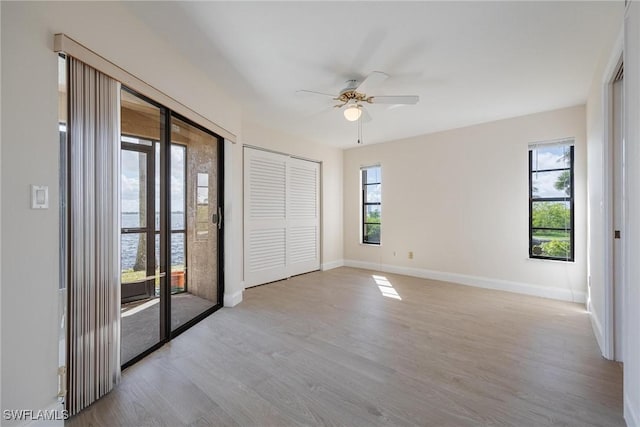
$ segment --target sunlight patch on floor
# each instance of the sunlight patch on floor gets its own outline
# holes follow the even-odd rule
[[[376,275],[372,275],[372,277],[378,286],[380,291],[384,297],[393,298],[393,299],[402,300],[400,296],[388,279],[384,276]]]
[[[159,303],[159,298],[155,298],[151,300],[136,306],[135,307],[128,310],[125,310],[127,309],[121,311],[121,317],[127,317],[133,315],[150,307],[158,303]]]

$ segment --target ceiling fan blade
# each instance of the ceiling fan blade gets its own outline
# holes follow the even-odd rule
[[[419,96],[372,96],[372,104],[395,104],[414,105],[419,102]]]
[[[338,96],[336,95],[325,93],[315,91],[305,90],[297,90],[296,93],[296,95],[304,95],[309,94],[326,96],[330,97],[335,98]]]
[[[362,112],[360,120],[365,123],[371,122],[372,120],[372,118],[367,109],[361,107],[361,110]]]
[[[355,89],[357,92],[366,94],[369,90],[375,88],[388,78],[390,77],[386,73],[375,71],[368,75],[360,85]]]

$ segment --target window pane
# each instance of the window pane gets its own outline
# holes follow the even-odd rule
[[[170,179],[171,195],[171,215],[172,219],[171,226],[172,230],[180,229],[184,229],[185,225],[185,199],[186,189],[185,166],[185,161],[186,147],[181,145],[171,144],[171,175]]]
[[[538,256],[544,256],[561,258],[565,259],[571,257],[570,231],[539,230],[533,230],[532,234],[531,249],[532,254]]]
[[[122,283],[126,283],[138,281],[144,279],[147,275],[147,255],[146,234],[142,233],[136,233],[134,234],[121,234],[121,279]]]
[[[184,212],[172,212],[171,215],[171,229],[174,230],[184,230],[185,228],[185,216]]]
[[[147,154],[135,151],[121,150],[121,196],[122,228],[129,228],[146,227],[147,194],[146,190],[147,176]]]
[[[121,137],[121,141],[124,142],[134,144],[138,144],[142,145],[151,146],[153,143],[153,141],[145,139],[134,137],[122,135]]]
[[[365,243],[373,243],[380,244],[380,224],[366,224],[364,232],[364,239],[363,239]]]
[[[380,183],[381,181],[380,171],[381,167],[371,167],[369,168],[365,168],[364,171],[365,171],[364,178],[364,184],[369,183]]]
[[[532,202],[532,228],[549,228],[570,229],[571,225],[570,202]]]
[[[362,168],[362,189],[363,195],[362,206],[362,218],[361,218],[363,230],[362,243],[376,244],[380,244],[381,200],[381,166],[372,166],[370,167]]]
[[[372,179],[372,182],[375,182],[380,183],[381,181],[381,169],[380,167],[376,167],[371,169],[370,175]]]
[[[207,205],[207,207],[209,203],[208,200],[208,195],[209,191],[208,187],[197,187],[197,204],[200,205]]]
[[[200,187],[208,187],[208,174],[206,173],[198,173],[197,176],[197,186]]]
[[[171,233],[171,263],[172,271],[179,270],[184,270],[185,262],[185,233]]]
[[[532,170],[558,169],[571,167],[570,156],[570,145],[552,145],[548,146],[540,145],[532,149]]]
[[[380,223],[381,210],[381,206],[377,205],[368,205],[370,206],[366,206],[366,212],[365,210],[366,215],[364,223]]]
[[[151,146],[151,141],[159,141],[162,130],[162,114],[160,109],[126,90],[121,90],[121,133],[127,136],[123,137],[123,141],[138,144],[147,145]]]
[[[546,198],[555,197],[570,197],[571,193],[571,181],[569,169],[564,171],[536,172],[532,172],[532,191],[533,197],[542,197]]]
[[[367,185],[365,186],[366,190],[365,195],[366,193],[366,198],[365,202],[370,203],[379,203],[381,200],[381,184],[378,184],[374,185]]]

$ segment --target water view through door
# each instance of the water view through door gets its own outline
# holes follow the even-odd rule
[[[121,106],[121,303],[121,363],[126,366],[221,306],[221,273],[218,269],[221,243],[220,192],[221,182],[219,173],[222,145],[218,137],[175,115],[170,111],[123,88]]]

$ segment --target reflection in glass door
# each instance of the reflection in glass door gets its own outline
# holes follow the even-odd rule
[[[156,260],[155,249],[152,243],[155,239],[154,219],[155,209],[150,209],[148,202],[153,200],[150,193],[153,189],[153,179],[148,179],[148,172],[154,170],[153,163],[154,153],[143,146],[131,148],[127,142],[122,141],[121,170],[123,176],[129,178],[122,180],[121,195],[132,196],[132,200],[127,200],[128,207],[121,212],[121,245],[123,257],[122,283],[121,298],[122,302],[129,302],[156,296],[155,281]]]

